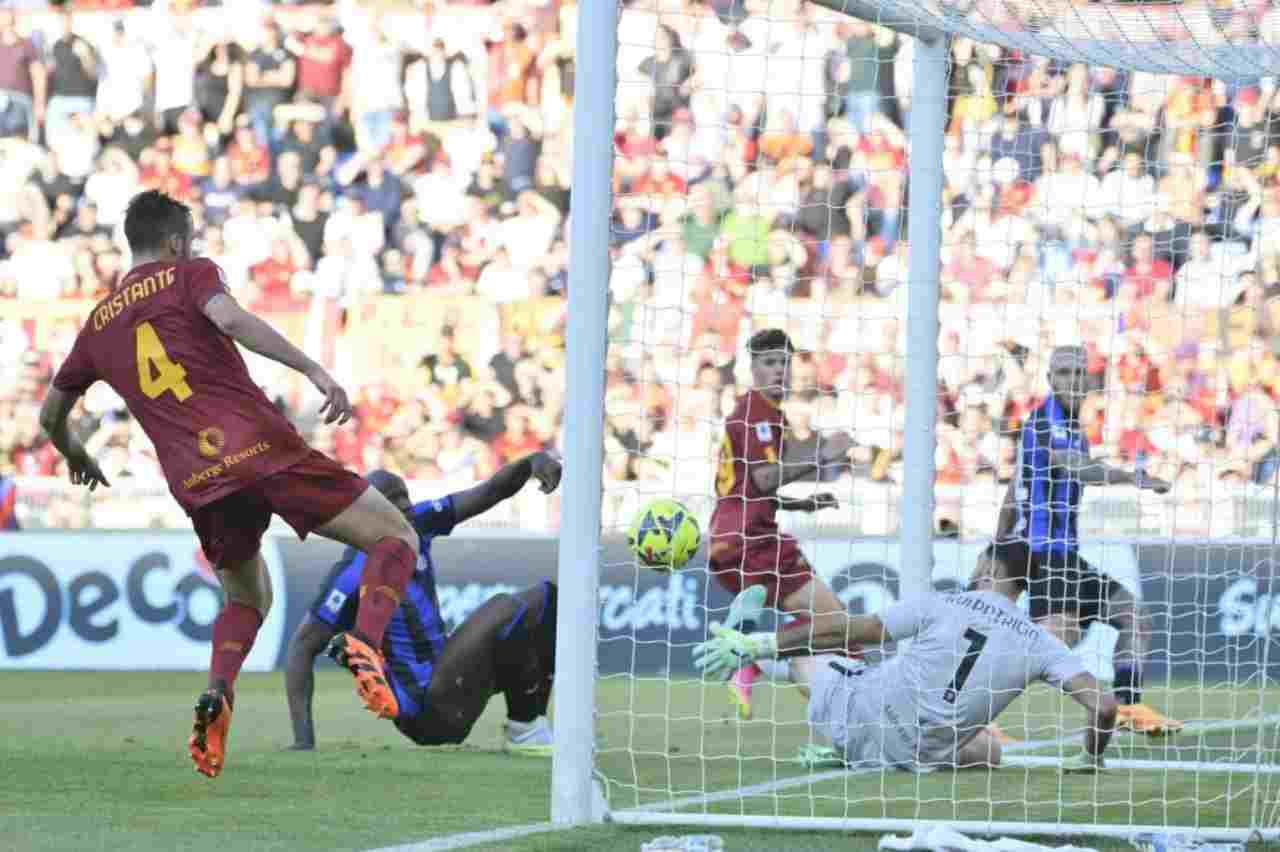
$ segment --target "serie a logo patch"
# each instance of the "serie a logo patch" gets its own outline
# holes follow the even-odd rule
[[[772,432],[770,424],[766,422],[761,422],[756,424],[756,431],[759,441],[767,443],[772,441]]]

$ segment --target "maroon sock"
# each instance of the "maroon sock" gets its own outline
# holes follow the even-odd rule
[[[416,556],[408,545],[399,538],[382,538],[369,552],[361,583],[356,625],[356,632],[376,650],[380,649],[387,624],[401,601],[402,594],[416,566]]]
[[[234,699],[234,684],[245,659],[250,652],[263,619],[261,613],[255,608],[236,601],[230,601],[215,620],[213,627],[212,650],[209,678],[210,686],[221,686],[230,704]]]

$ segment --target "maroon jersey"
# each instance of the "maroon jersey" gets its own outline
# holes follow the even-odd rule
[[[726,423],[720,447],[716,482],[717,502],[710,524],[710,558],[714,560],[739,553],[754,543],[775,546],[778,529],[776,519],[777,501],[774,495],[760,492],[748,472],[753,464],[778,462],[781,456],[783,433],[787,426],[786,416],[778,406],[758,391],[752,390],[740,398]]]
[[[106,381],[121,398],[153,443],[173,494],[187,514],[301,460],[310,450],[298,432],[252,379],[234,342],[215,327],[201,309],[214,296],[227,290],[223,273],[212,260],[146,263],[131,270],[112,293],[99,303],[86,320],[69,355],[52,382],[56,389],[78,395],[98,380]]]

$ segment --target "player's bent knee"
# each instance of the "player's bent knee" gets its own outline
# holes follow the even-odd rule
[[[395,724],[402,734],[419,746],[457,745],[464,742],[470,734],[472,723],[451,722],[446,715],[433,707],[429,707],[419,714],[408,719],[397,720]]]
[[[558,588],[555,583],[548,579],[544,579],[536,585],[529,587],[518,593],[517,597],[528,605],[533,616],[534,623],[541,624],[549,622],[554,626],[556,614],[558,594]]]
[[[457,745],[462,744],[470,734],[470,727],[464,730],[448,729],[444,728],[431,730],[406,730],[402,729],[402,733],[417,745],[424,746]]]
[[[269,576],[260,555],[256,555],[250,560],[218,567],[217,573],[227,603],[234,602],[256,609],[265,621],[273,603],[273,591]]]
[[[228,591],[225,596],[227,603],[235,602],[257,610],[264,622],[273,606],[273,592],[268,586],[266,589],[253,593],[238,592],[234,593]]]

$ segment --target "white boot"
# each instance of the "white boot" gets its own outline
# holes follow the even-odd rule
[[[509,719],[504,722],[503,730],[504,738],[504,750],[508,752],[537,756],[551,756],[553,743],[553,731],[546,717],[540,716],[531,722],[517,722]]]

